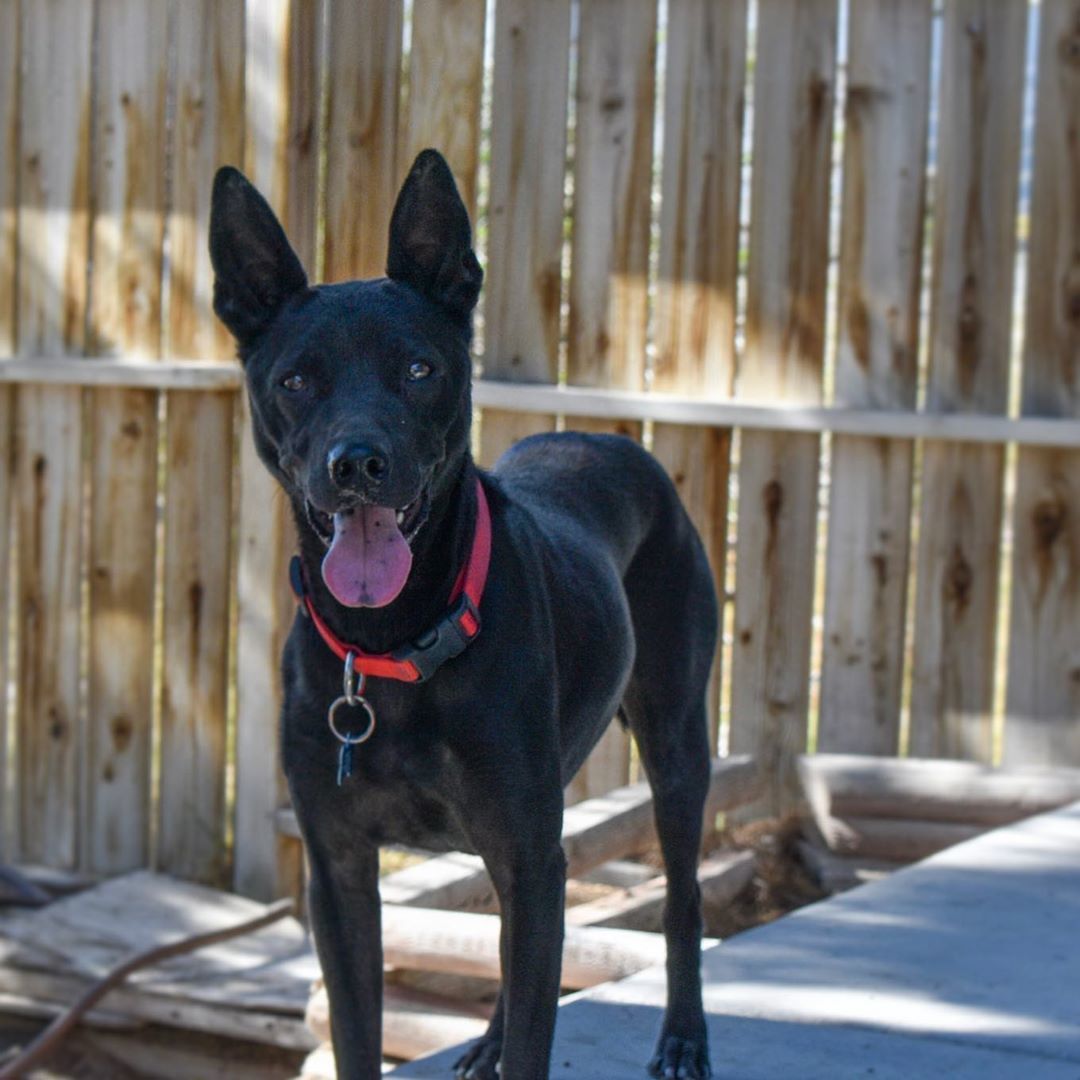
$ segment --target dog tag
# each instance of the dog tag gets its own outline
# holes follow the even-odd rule
[[[340,744],[337,774],[337,784],[339,788],[352,772],[353,746],[352,741],[345,741]]]

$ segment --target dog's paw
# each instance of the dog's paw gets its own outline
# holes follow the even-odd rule
[[[650,1076],[664,1080],[705,1080],[712,1075],[709,1062],[707,1043],[705,1039],[686,1039],[673,1035],[662,1035],[655,1054],[648,1066]]]
[[[498,1080],[500,1075],[499,1064],[501,1049],[501,1040],[485,1037],[475,1042],[454,1065],[454,1075],[459,1080]]]

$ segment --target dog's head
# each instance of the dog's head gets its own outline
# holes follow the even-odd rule
[[[435,150],[420,153],[403,185],[390,221],[387,278],[312,287],[270,206],[238,170],[223,167],[215,178],[210,225],[210,252],[215,274],[214,309],[236,339],[246,376],[257,451],[327,549],[322,575],[335,598],[349,606],[379,607],[392,602],[406,582],[412,562],[411,546],[430,509],[469,451],[471,318],[483,273],[472,249],[469,219],[446,162]]]

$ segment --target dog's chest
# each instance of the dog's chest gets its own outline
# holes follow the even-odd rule
[[[380,719],[370,740],[353,748],[346,775],[340,764],[341,745],[324,726],[314,729],[302,719],[315,711],[302,709],[285,717],[284,766],[299,802],[317,808],[316,817],[328,816],[347,824],[349,832],[378,844],[402,844],[436,851],[469,849],[469,843],[458,823],[454,794],[459,786],[453,759],[435,733],[437,725],[415,716],[406,719],[382,702],[375,715]]]

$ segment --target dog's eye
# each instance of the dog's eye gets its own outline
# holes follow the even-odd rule
[[[432,366],[424,361],[415,361],[409,365],[408,374],[409,381],[418,381],[429,377],[432,373]]]
[[[293,372],[281,380],[281,386],[291,392],[297,392],[302,390],[306,387],[306,383],[302,375]]]

